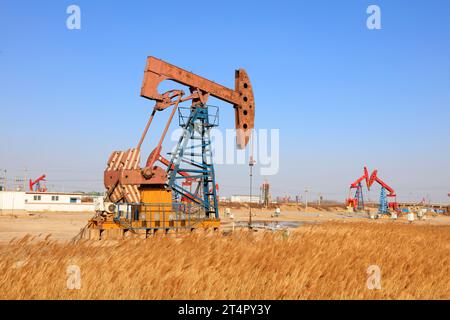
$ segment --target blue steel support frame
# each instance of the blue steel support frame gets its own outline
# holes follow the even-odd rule
[[[386,194],[386,190],[383,186],[381,189],[380,196],[380,200],[379,209],[378,213],[381,214],[387,214],[388,212],[388,204]]]
[[[364,210],[364,206],[363,191],[362,185],[363,184],[359,183],[355,194],[355,198],[357,199],[357,209],[358,211],[362,211]]]
[[[190,107],[189,117],[182,114],[182,108],[179,108],[179,113],[180,125],[184,130],[171,157],[171,162],[167,169],[168,179],[168,186],[177,193],[196,203],[200,204],[204,208],[205,216],[210,217],[212,213],[215,218],[219,218],[217,195],[211,145],[210,132],[211,128],[218,125],[217,121],[218,117],[217,113],[211,117],[208,105],[199,104]],[[193,193],[182,185],[186,178],[179,174],[180,171],[187,173],[196,178],[199,184],[198,192]],[[188,146],[189,142],[192,145]]]

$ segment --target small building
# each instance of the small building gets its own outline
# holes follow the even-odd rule
[[[10,191],[0,191],[0,210],[23,210],[33,212],[43,211],[58,212],[84,212],[95,211],[96,204],[103,198],[99,196],[91,196],[80,193],[48,192],[32,192]]]
[[[257,195],[253,196],[253,194],[250,198],[250,195],[232,195],[230,199],[230,202],[239,203],[260,203],[260,196]]]
[[[25,210],[25,192],[13,191],[0,191],[0,210]]]

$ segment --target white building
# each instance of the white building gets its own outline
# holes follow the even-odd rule
[[[32,192],[10,191],[0,191],[0,210],[4,211],[9,210],[23,210],[33,212],[41,211],[62,212],[91,212],[95,211],[96,202],[101,201],[102,197],[96,196],[88,196],[81,193],[44,192]]]
[[[252,195],[250,198],[250,195],[232,195],[230,198],[230,202],[245,203],[260,203],[260,197],[257,195]]]
[[[0,191],[0,210],[25,210],[25,192],[9,191]]]

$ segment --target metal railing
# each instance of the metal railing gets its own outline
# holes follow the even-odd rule
[[[219,107],[210,105],[206,105],[205,108],[207,110],[208,114],[208,122],[207,126],[214,127],[219,125]],[[180,107],[182,106],[178,107],[179,124],[181,127],[185,127],[192,113],[192,107]]]
[[[115,221],[128,229],[172,229],[191,228],[194,224],[202,221],[208,219],[202,207],[195,203],[174,202],[172,203],[123,203],[117,204],[116,214],[114,219]]]

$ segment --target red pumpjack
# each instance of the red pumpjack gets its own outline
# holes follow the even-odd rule
[[[364,206],[362,194],[362,183],[365,179],[367,188],[370,190],[369,182],[369,178],[368,171],[366,167],[364,167],[364,174],[359,178],[353,182],[350,186],[349,192],[349,196],[346,200],[346,205],[349,206],[353,207],[355,210],[359,208],[360,209],[364,209]],[[356,189],[356,193],[354,197],[351,197],[351,193],[352,189]]]
[[[374,170],[370,177],[368,184],[368,188],[370,191],[370,188],[374,182],[376,182],[383,188],[389,192],[386,196],[386,197],[395,199],[391,202],[388,201],[388,208],[398,211],[399,207],[397,202],[396,199],[396,194],[393,188],[388,185],[382,180],[378,177],[378,171]]]
[[[41,186],[41,182],[44,181],[45,181],[46,176],[47,175],[43,174],[35,180],[33,181],[31,178],[29,181],[29,187],[30,191],[35,192],[46,192],[47,190],[48,189],[44,186]]]
[[[367,189],[370,191],[370,189],[375,181],[383,188],[387,191],[386,197],[390,198],[394,198],[394,201],[388,203],[388,207],[393,210],[398,210],[398,204],[395,199],[396,198],[396,194],[393,188],[391,187],[378,177],[378,170],[374,170],[370,176],[366,167],[364,167],[364,174],[350,185],[349,197],[346,200],[346,205],[355,208],[353,209],[362,208],[363,210],[364,204],[360,202],[362,202],[362,183],[365,179]],[[352,189],[356,189],[355,197],[351,197],[350,193]]]

